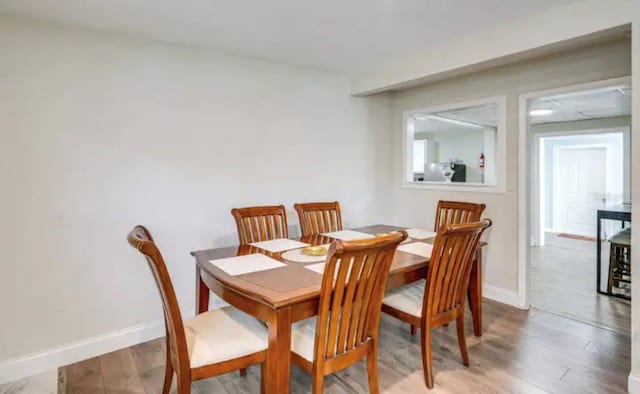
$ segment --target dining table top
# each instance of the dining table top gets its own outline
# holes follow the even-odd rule
[[[598,211],[616,213],[626,213],[631,214],[631,203],[613,203],[611,204],[606,204],[602,207],[598,209]]]
[[[236,246],[216,248],[191,252],[200,270],[214,278],[226,287],[237,291],[249,296],[254,300],[272,308],[277,309],[319,297],[322,275],[304,267],[312,263],[303,263],[286,260],[282,256],[283,252],[270,252],[251,245]],[[285,264],[281,267],[237,275],[231,275],[209,261],[214,260],[250,254],[261,253]],[[428,267],[429,258],[397,250],[390,271],[390,276],[409,271],[414,272],[418,269]],[[374,235],[405,229],[407,228],[381,224],[351,229],[351,230]],[[321,245],[330,243],[336,239],[321,234],[297,238],[299,241],[312,245]],[[425,240],[411,240],[410,242],[418,241],[432,243],[433,238]]]

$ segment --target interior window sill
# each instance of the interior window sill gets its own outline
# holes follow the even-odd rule
[[[505,187],[498,185],[491,185],[476,183],[458,183],[454,182],[450,183],[430,182],[407,182],[409,181],[403,183],[403,188],[410,189],[444,191],[465,192],[479,193],[502,194],[506,193]]]

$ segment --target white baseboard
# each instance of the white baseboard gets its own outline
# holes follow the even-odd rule
[[[632,374],[630,374],[628,380],[628,392],[631,394],[640,394],[640,376]]]
[[[521,298],[517,292],[512,291],[491,285],[485,284],[483,287],[483,298],[485,298],[505,304],[521,309],[528,309],[528,307],[522,304]]]
[[[74,342],[44,351],[23,356],[18,358],[0,361],[0,384],[20,379],[48,371],[55,370],[60,367],[137,344],[161,337],[165,335],[164,320],[151,321],[124,329]]]

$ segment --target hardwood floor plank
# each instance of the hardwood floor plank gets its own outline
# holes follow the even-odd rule
[[[131,347],[131,355],[144,387],[147,393],[158,393],[162,392],[164,377],[166,356],[165,349],[166,348],[164,338],[151,341]],[[175,390],[176,385],[174,377],[173,386]]]
[[[99,358],[101,372],[106,394],[115,393],[146,393],[142,380],[136,367],[129,347],[115,352],[109,353]]]
[[[225,383],[218,378],[211,378],[209,379],[197,381],[192,383],[192,394],[206,394],[211,393],[228,394],[233,393],[226,390]],[[254,392],[259,394],[259,390]]]
[[[65,386],[68,394],[82,393],[105,393],[104,386],[100,365],[100,358],[96,357],[65,367],[64,368],[64,377],[66,381]]]
[[[564,382],[569,382],[572,386],[576,388],[576,392],[600,394],[603,393],[614,394],[621,393],[619,394],[627,393],[626,385],[612,385],[602,381],[601,380],[590,375],[578,372],[574,370],[569,370],[562,380]]]

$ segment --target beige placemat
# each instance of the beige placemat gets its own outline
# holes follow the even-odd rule
[[[419,239],[426,239],[435,237],[438,233],[428,230],[421,229],[415,228],[411,228],[406,230],[407,233],[410,238]]]
[[[375,236],[367,233],[350,230],[342,230],[340,231],[331,232],[322,234],[322,235],[341,240],[346,241],[356,240],[363,239],[369,239]]]
[[[277,239],[252,243],[250,245],[254,246],[267,251],[275,253],[298,248],[309,246],[309,244],[285,238],[281,238]]]
[[[224,271],[228,274],[234,276],[277,268],[287,266],[285,264],[262,254],[256,253],[257,254],[252,254],[227,258],[214,260],[210,260],[210,263]]]
[[[407,243],[409,244],[400,245],[397,249],[398,250],[408,253],[428,258],[431,256],[432,248],[433,250],[433,245],[428,243],[420,242]]]

